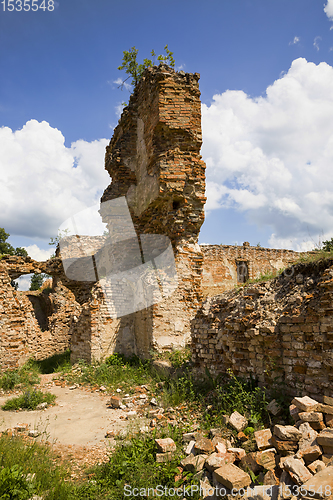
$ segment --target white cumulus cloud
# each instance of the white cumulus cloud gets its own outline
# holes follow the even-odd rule
[[[0,165],[1,193],[0,202],[1,224],[10,234],[46,239],[56,235],[59,225],[68,217],[98,201],[103,191],[110,182],[110,177],[104,169],[105,148],[108,143],[107,138],[89,142],[79,140],[71,144],[70,148],[65,147],[65,138],[60,131],[52,127],[45,121],[30,120],[19,130],[13,131],[7,127],[0,128]]]
[[[294,45],[300,42],[300,38],[297,36],[295,36],[293,40],[290,42],[289,41],[289,45]]]
[[[290,70],[268,87],[264,97],[252,98],[242,91],[228,91],[214,96],[212,104],[202,106],[203,143],[202,154],[207,166],[207,208],[211,210],[221,208],[233,208],[247,212],[250,220],[260,226],[267,225],[272,226],[271,246],[289,247],[300,248],[322,235],[322,239],[333,235],[333,68],[326,63],[314,64],[300,58],[293,61]]]
[[[327,3],[324,8],[324,11],[329,19],[332,20],[333,20],[333,0],[327,0]]]
[[[48,260],[51,256],[51,255],[55,253],[55,249],[50,248],[50,250],[47,250],[41,249],[35,244],[27,246],[24,247],[28,254],[31,258],[37,261],[44,261]]]

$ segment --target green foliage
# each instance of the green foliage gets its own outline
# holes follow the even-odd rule
[[[25,500],[30,498],[34,492],[34,488],[32,483],[29,479],[28,481],[27,478],[22,467],[18,465],[14,465],[11,467],[4,467],[0,472],[0,500]]]
[[[29,291],[36,291],[40,289],[42,285],[44,280],[48,275],[41,273],[34,273],[32,277],[31,278]]]
[[[50,393],[44,393],[41,391],[36,389],[30,390],[29,388],[23,395],[7,400],[2,407],[3,410],[14,410],[23,409],[34,410],[41,403],[45,402],[49,404],[54,403],[56,396]]]
[[[323,241],[322,244],[322,250],[325,252],[332,252],[333,250],[333,238],[332,238],[329,240]]]
[[[24,257],[29,256],[27,252],[24,248],[20,247],[15,248],[10,244],[5,241],[9,238],[10,234],[5,232],[4,228],[0,228],[0,254],[15,255]]]
[[[69,371],[71,367],[70,362],[70,351],[68,348],[65,352],[53,355],[48,358],[41,360],[31,360],[30,363],[33,368],[39,373],[44,374],[50,374],[64,369]]]
[[[256,425],[269,421],[269,415],[267,409],[266,391],[262,388],[258,387],[257,381],[251,377],[250,380],[244,380],[235,376],[230,369],[227,375],[222,375],[213,381],[211,397],[212,408],[210,414],[210,419],[216,423],[218,423],[223,414],[230,414],[236,411],[247,416],[250,424]]]
[[[0,386],[4,391],[15,389],[13,388],[19,386],[24,387],[30,387],[35,384],[39,383],[40,380],[36,371],[32,366],[30,362],[20,368],[15,370],[9,370],[3,373],[0,377]]]
[[[129,51],[123,51],[123,58],[121,66],[118,67],[118,70],[125,70],[125,73],[129,75],[124,81],[123,84],[128,78],[132,78],[131,85],[136,86],[140,80],[145,69],[150,66],[153,66],[153,60],[145,58],[141,64],[137,63],[138,48],[137,50],[134,45]],[[161,62],[165,62],[173,68],[175,64],[175,61],[173,57],[173,53],[168,48],[168,44],[164,48],[166,55],[158,55],[157,60]],[[155,58],[156,54],[153,49],[151,52],[152,57]]]

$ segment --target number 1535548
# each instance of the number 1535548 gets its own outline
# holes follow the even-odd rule
[[[54,0],[44,0],[40,1],[36,0],[4,0],[0,3],[3,5],[3,11],[9,11],[7,12],[16,11],[36,11],[41,10],[46,11],[54,11]]]

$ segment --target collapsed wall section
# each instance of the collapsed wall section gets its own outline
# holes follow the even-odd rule
[[[257,378],[262,385],[277,382],[285,382],[287,391],[292,395],[309,395],[314,397],[319,393],[332,396],[333,374],[333,260],[309,264],[299,264],[288,268],[284,274],[270,281],[249,285],[236,291],[232,291],[207,299],[198,312],[192,323],[193,334],[192,339],[193,359],[199,370],[205,371],[206,366],[212,374],[225,373],[229,368],[238,376],[247,377],[251,375]]]

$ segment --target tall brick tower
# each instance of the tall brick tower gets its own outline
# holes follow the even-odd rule
[[[184,345],[190,336],[190,323],[201,299],[201,279],[202,257],[197,240],[204,218],[205,188],[205,165],[200,156],[200,150],[202,142],[200,93],[198,84],[199,74],[188,74],[176,71],[163,64],[148,68],[130,98],[129,104],[124,110],[109,145],[106,149],[105,167],[113,180],[101,198],[102,202],[125,196],[137,233],[164,234],[170,238],[174,250],[178,280],[178,288],[169,298],[144,310],[129,315],[121,319],[118,329],[119,333],[125,328],[134,350],[139,355],[147,356],[152,348],[160,349]]]

